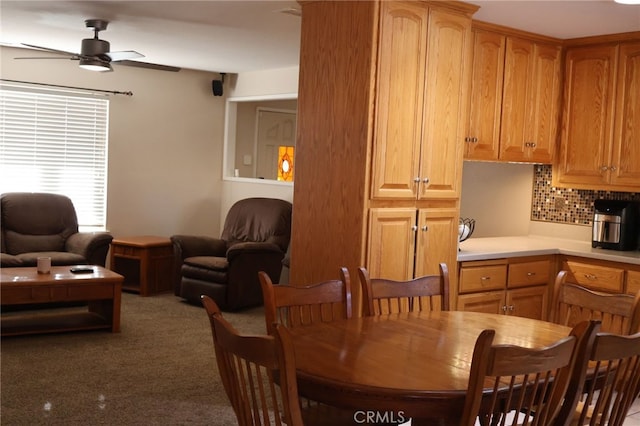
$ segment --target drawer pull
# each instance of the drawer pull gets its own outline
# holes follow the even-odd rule
[[[534,276],[537,274],[534,272],[527,272],[527,276],[529,277]]]
[[[482,279],[480,280],[485,281],[489,280],[492,278],[489,276],[484,276],[480,278]]]
[[[589,280],[597,280],[597,276],[592,274],[584,274],[584,277],[588,279]]]

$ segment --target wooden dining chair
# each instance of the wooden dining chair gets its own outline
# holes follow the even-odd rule
[[[618,334],[632,334],[640,331],[640,290],[635,296],[617,293],[613,294],[594,291],[575,284],[565,283],[567,271],[561,271],[557,274],[554,286],[554,291],[551,315],[551,321],[562,325],[573,326],[581,321],[593,319],[600,319],[602,323],[602,331]]]
[[[224,319],[218,306],[210,297],[202,295],[201,299],[209,318],[213,337],[217,365],[225,391],[230,401],[240,426],[283,425],[302,426],[303,422],[298,394],[294,353],[291,337],[286,329],[277,325],[273,329],[273,335],[241,335]]]
[[[352,318],[352,299],[350,277],[347,269],[343,267],[340,271],[340,279],[329,280],[302,287],[291,285],[274,285],[266,273],[260,272],[259,277],[262,288],[264,302],[265,316],[267,331],[271,332],[275,323],[279,323],[289,327],[294,327],[319,322],[328,322],[338,319]]]
[[[568,388],[573,366],[581,355],[579,348],[584,347],[581,343],[596,331],[593,322],[582,322],[573,329],[570,335],[546,347],[540,348],[530,348],[513,345],[494,345],[495,330],[484,330],[477,339],[472,358],[469,382],[462,418],[461,426],[473,426],[478,419],[480,424],[541,425],[564,424],[558,416]]]
[[[429,310],[430,311],[436,310],[449,311],[449,275],[446,263],[440,263],[440,274],[423,276],[407,281],[397,281],[380,278],[370,278],[368,271],[362,267],[358,270],[363,297],[363,315],[370,316],[383,314]]]
[[[268,334],[273,333],[278,326],[297,327],[320,322],[328,322],[339,319],[347,319],[352,317],[352,301],[350,277],[347,269],[343,267],[340,271],[340,279],[329,280],[306,286],[301,287],[290,285],[273,284],[268,274],[260,271],[259,278],[263,293],[266,327]],[[355,412],[323,404],[305,397],[301,395],[300,400],[303,418],[306,426],[329,426],[345,424],[353,424]]]
[[[573,411],[572,425],[601,425],[618,426],[623,424],[633,402],[640,397],[640,332],[629,336],[601,332],[596,335],[592,349],[586,360],[585,367],[581,371],[576,369],[572,377],[567,398],[571,398],[571,393],[576,393],[579,400],[577,406]],[[586,377],[593,377],[595,380],[585,380]]]

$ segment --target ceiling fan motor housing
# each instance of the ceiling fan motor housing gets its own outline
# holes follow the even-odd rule
[[[87,39],[83,39],[81,46],[81,55],[86,56],[99,56],[104,55],[110,51],[110,44],[108,41],[102,40],[95,38],[91,38]]]

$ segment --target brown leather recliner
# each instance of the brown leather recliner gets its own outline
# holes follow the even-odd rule
[[[63,195],[47,193],[31,193],[13,192],[0,195],[1,229],[1,267],[36,266],[38,257],[47,256],[52,258],[52,265],[90,264],[104,266],[108,250],[113,237],[108,232],[79,232],[76,212],[71,200]]]
[[[258,275],[258,271],[265,271],[274,282],[278,282],[282,266],[281,262],[288,247],[290,239],[292,205],[288,201],[268,198],[248,198],[235,203],[228,212],[221,237],[217,238],[200,236],[178,235],[172,236],[176,265],[175,294],[195,305],[202,306],[200,296],[205,295],[211,297],[222,310],[231,311],[261,305],[263,301]]]

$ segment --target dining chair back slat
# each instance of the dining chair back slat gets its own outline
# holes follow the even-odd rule
[[[243,335],[237,332],[233,326],[225,320],[217,304],[209,296],[202,296],[201,300],[210,321],[218,370],[225,390],[240,426],[281,425],[303,426],[298,392],[293,344],[287,330],[277,325],[273,327],[273,335]]]
[[[274,324],[278,323],[288,327],[296,327],[319,322],[329,322],[339,319],[347,319],[352,317],[352,299],[350,277],[347,269],[343,267],[340,271],[340,279],[329,280],[305,286],[300,286],[273,284],[269,277],[266,273],[260,272],[259,277],[262,288],[264,302],[266,327],[269,333],[272,329]]]
[[[568,388],[573,366],[580,357],[581,342],[596,331],[591,322],[582,322],[573,329],[570,335],[546,347],[540,348],[531,348],[512,345],[494,345],[495,330],[484,330],[477,339],[472,358],[469,382],[461,424],[465,426],[473,426],[478,419],[481,424],[541,425],[564,424],[558,417]]]
[[[572,283],[565,283],[567,271],[560,271],[556,278],[554,288],[554,301],[551,316],[551,321],[563,325],[572,326],[582,321],[596,319],[602,321],[601,330],[605,332],[628,335],[640,331],[640,291],[634,296],[627,294],[597,292]]]
[[[358,271],[363,297],[363,315],[370,316],[393,313],[420,311],[449,311],[449,275],[446,263],[440,263],[440,275],[428,275],[405,281],[399,281],[380,278],[371,278],[366,268],[361,267]]]

